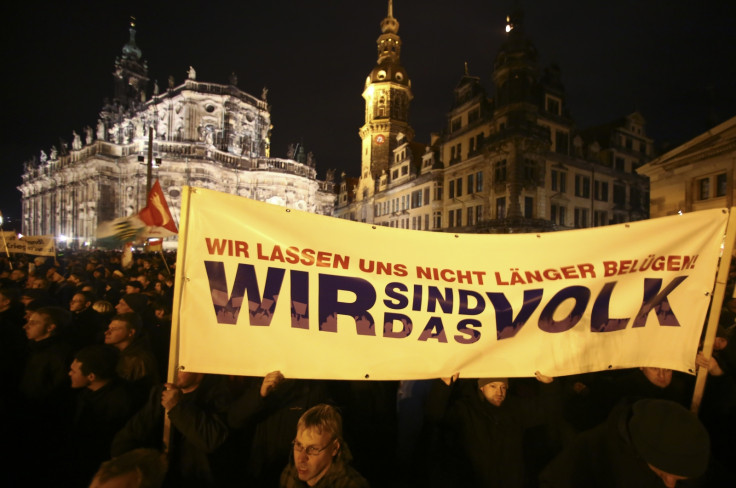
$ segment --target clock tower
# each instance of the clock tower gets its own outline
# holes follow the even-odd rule
[[[397,135],[402,132],[408,140],[413,139],[413,131],[408,122],[409,105],[413,97],[411,90],[411,83],[400,61],[401,40],[398,35],[399,23],[393,16],[392,0],[388,1],[388,16],[381,23],[381,34],[377,40],[378,62],[366,78],[364,90],[362,95],[365,100],[365,123],[360,129],[359,134],[362,140],[362,159],[360,181],[356,199],[360,201],[371,197],[375,190],[375,183],[384,171],[388,171],[390,159],[397,144]]]

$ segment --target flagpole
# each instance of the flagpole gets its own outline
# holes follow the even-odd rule
[[[176,264],[177,273],[174,278],[174,293],[172,311],[172,318],[169,359],[167,378],[167,382],[171,383],[175,382],[179,359],[179,330],[181,299],[185,282],[186,243],[187,239],[190,210],[190,194],[196,190],[189,186],[182,186],[182,193],[181,216],[179,224],[179,237]],[[165,453],[170,452],[171,432],[171,424],[167,414],[164,418],[163,438]]]
[[[719,265],[716,278],[707,326],[704,339],[702,352],[706,359],[711,358],[718,325],[730,267],[733,256],[734,245],[736,238],[736,207],[731,207]],[[691,411],[697,415],[701,403],[708,374],[708,368],[700,367],[697,372],[696,382],[691,405]]]
[[[160,249],[159,252],[166,268],[168,275],[171,276],[171,272],[169,267],[168,265],[162,249]]]
[[[153,150],[153,126],[150,126],[149,129],[148,151],[147,170],[147,174],[146,193],[147,199],[150,194],[152,179],[152,172]]]

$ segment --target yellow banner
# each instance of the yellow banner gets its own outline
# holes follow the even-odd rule
[[[16,253],[43,256],[55,256],[55,244],[54,237],[50,235],[44,236],[24,236],[20,238],[13,232],[5,231],[0,242],[0,253]]]
[[[189,371],[260,376],[277,369],[290,378],[360,379],[386,380],[435,378],[460,372],[463,377],[504,376],[515,377],[532,376],[536,370],[556,376],[618,368],[653,366],[691,372],[712,293],[720,249],[727,225],[728,209],[719,209],[607,227],[551,233],[507,235],[454,234],[394,229],[305,213],[210,190],[185,188],[189,193],[182,211],[178,272],[179,363]]]

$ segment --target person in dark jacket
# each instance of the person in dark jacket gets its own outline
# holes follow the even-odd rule
[[[710,443],[708,433],[696,416],[677,403],[669,400],[653,399],[641,399],[632,404],[624,401],[615,408],[605,423],[578,436],[575,441],[547,466],[540,476],[540,487],[545,488],[631,488],[649,488],[674,487],[682,480],[699,477],[705,473],[709,460]]]
[[[68,387],[68,378],[67,373],[71,350],[71,346],[65,339],[63,331],[70,322],[70,313],[59,307],[42,307],[35,311],[23,328],[29,341],[30,350],[20,382],[20,391],[25,400],[30,404],[37,405],[54,405],[54,401],[64,394]]]
[[[6,379],[6,390],[16,391],[26,352],[26,337],[23,327],[25,322],[23,306],[19,299],[20,292],[16,289],[2,287],[0,291],[0,365]],[[0,402],[0,413],[9,406],[5,403],[9,400],[6,395]]]
[[[311,407],[329,400],[325,383],[319,381],[286,379],[279,371],[274,371],[261,378],[255,377],[247,378],[245,386],[230,406],[228,414],[228,423],[237,439],[242,456],[247,459],[245,470],[246,486],[257,487],[271,488],[277,484],[286,459],[290,453],[298,420],[303,413]]]
[[[78,481],[77,486],[81,486],[90,479],[102,462],[109,459],[109,448],[114,436],[124,425],[133,413],[130,394],[125,384],[117,377],[115,370],[118,359],[118,351],[114,347],[105,345],[92,345],[81,349],[77,352],[69,370],[72,388],[79,390],[69,436],[69,454],[70,458],[69,477]]]
[[[309,409],[300,418],[297,425],[297,433],[294,440],[291,460],[282,473],[280,483],[280,488],[304,488],[308,487],[325,488],[368,488],[368,482],[354,469],[350,465],[351,458],[349,450],[342,436],[342,420],[338,411],[330,405],[320,404]]]
[[[134,406],[139,407],[143,404],[152,387],[159,382],[158,364],[144,333],[140,317],[134,313],[122,313],[113,317],[105,334],[105,344],[113,346],[119,350],[120,354],[116,370],[119,377],[130,384],[133,395]]]
[[[104,333],[105,329],[103,316],[91,307],[96,298],[89,292],[78,292],[73,295],[69,305],[69,309],[72,314],[72,321],[70,329],[70,335],[76,350],[94,344],[100,344],[104,342]]]
[[[68,368],[71,354],[71,345],[65,340],[63,331],[69,322],[69,312],[59,307],[42,307],[33,312],[24,327],[28,340],[29,352],[19,384],[19,410],[13,419],[22,429],[22,434],[19,438],[19,451],[25,453],[33,452],[33,457],[25,456],[19,461],[23,464],[14,470],[22,475],[26,486],[55,486],[57,474],[63,470],[65,449],[66,429],[72,406],[72,398],[69,386]],[[44,470],[38,470],[36,466],[44,466]]]
[[[210,458],[228,437],[228,428],[225,421],[225,414],[229,400],[229,392],[221,377],[187,372],[179,370],[174,384],[168,383],[153,388],[147,402],[114,437],[111,449],[112,456],[117,456],[133,449],[144,447],[162,449],[164,416],[168,416],[172,429],[172,437],[169,452],[169,469],[166,486],[187,487],[210,487],[221,486],[211,468]]]
[[[477,380],[474,388],[456,397],[454,402],[450,402],[452,391],[458,383],[456,376],[435,382],[427,400],[426,415],[428,421],[439,423],[442,433],[443,443],[437,456],[436,471],[431,478],[432,486],[454,485],[467,487],[500,488],[523,487],[525,480],[523,444],[525,429],[543,424],[556,412],[556,385],[551,385],[553,379],[536,372],[536,378],[543,383],[541,396],[535,398],[507,397],[508,378],[482,378]]]

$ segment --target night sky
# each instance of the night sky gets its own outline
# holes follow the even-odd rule
[[[258,97],[266,85],[272,110],[272,157],[285,157],[288,144],[301,141],[315,155],[320,178],[329,167],[357,176],[360,164],[359,128],[363,122],[362,84],[376,61],[376,39],[387,10],[387,0],[198,1],[108,1],[39,2],[28,0],[5,7],[3,77],[2,181],[0,207],[5,216],[20,217],[20,177],[23,161],[58,143],[61,136],[70,145],[73,131],[95,125],[103,100],[113,94],[112,72],[114,60],[128,39],[129,16],[137,17],[137,43],[149,65],[149,76],[164,89],[171,74],[180,85],[190,65],[195,68],[198,80],[226,84],[231,71],[237,74],[240,88]],[[586,0],[394,0],[394,15],[400,23],[403,63],[411,79],[414,95],[409,117],[418,141],[429,142],[429,133],[442,130],[453,90],[463,73],[463,62],[468,62],[471,75],[479,76],[491,94],[491,66],[504,37],[505,18],[516,2],[525,6],[525,28],[540,53],[540,67],[558,63],[566,90],[568,109],[580,128],[605,123],[639,109],[648,121],[647,132],[661,145],[682,143],[736,114],[736,1],[622,0],[601,2]]]

